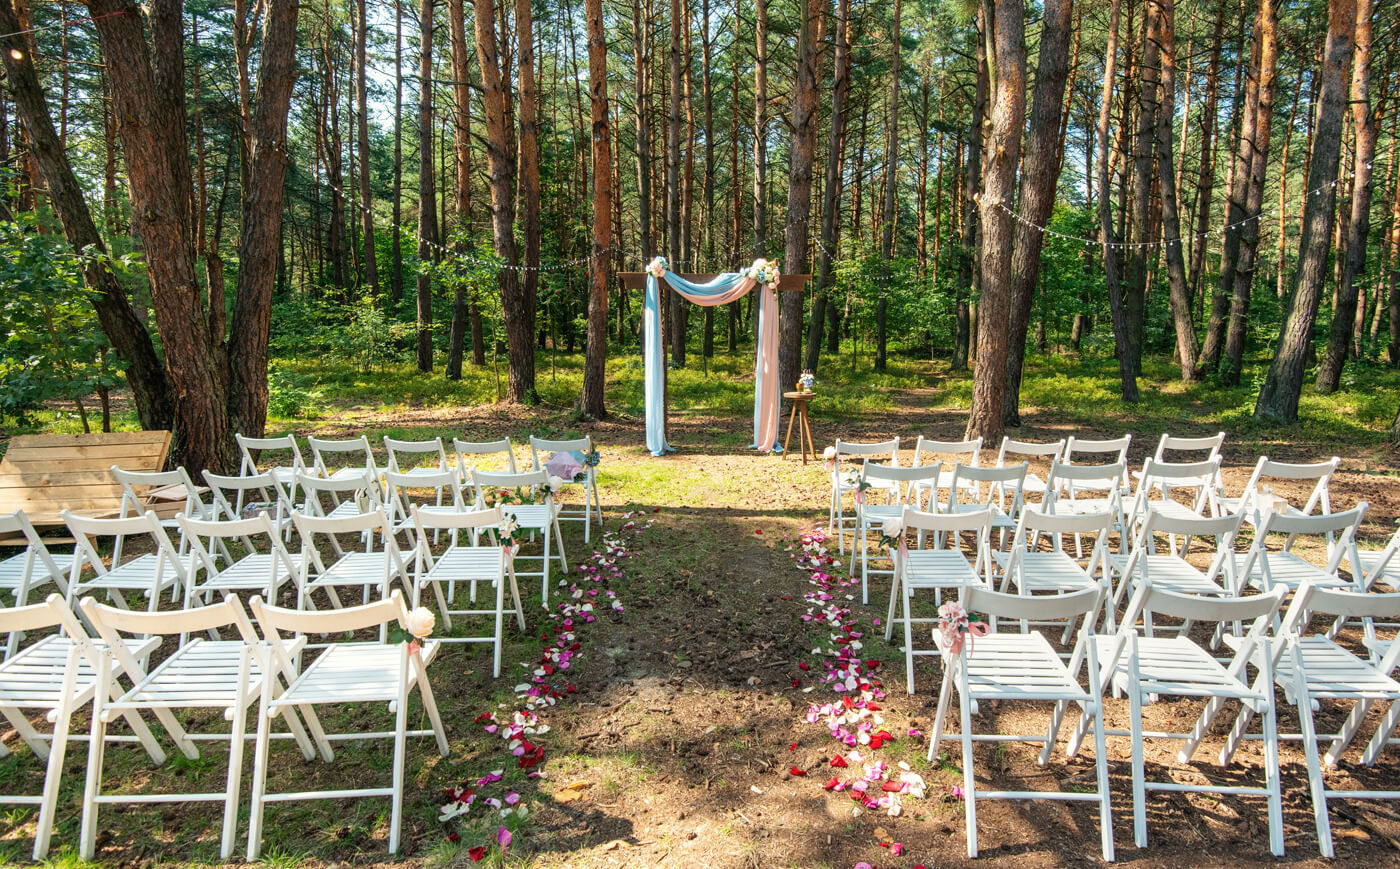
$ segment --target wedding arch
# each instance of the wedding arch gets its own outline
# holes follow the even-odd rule
[[[659,280],[664,280],[681,297],[701,306],[716,306],[738,300],[750,291],[759,290],[755,355],[754,438],[750,448],[766,452],[779,451],[778,312],[776,289],[801,289],[811,275],[780,275],[775,265],[759,260],[741,271],[719,274],[679,274],[669,271],[663,258],[658,257],[649,264],[646,272],[621,274],[624,288],[645,290],[643,320],[644,396],[647,448],[654,457],[675,451],[666,438],[665,399],[665,362],[660,330]]]

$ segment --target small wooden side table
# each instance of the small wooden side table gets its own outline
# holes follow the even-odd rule
[[[808,410],[808,403],[816,397],[816,393],[795,391],[783,393],[783,397],[791,401],[793,405],[786,437],[784,441],[784,458],[786,456],[794,425],[800,417],[799,445],[802,452],[803,465],[807,465],[809,452],[813,461],[817,457],[810,429]]]

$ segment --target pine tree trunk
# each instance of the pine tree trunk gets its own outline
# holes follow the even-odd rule
[[[368,32],[366,17],[366,0],[356,0],[356,86],[359,151],[359,177],[363,255],[366,282],[373,297],[377,299],[380,292],[373,215],[370,159],[371,145],[369,137],[367,99],[367,70],[366,47]]]
[[[402,55],[403,40],[402,31],[402,0],[394,0],[395,28],[394,74],[395,88],[392,210],[393,233],[391,246],[392,268],[390,291],[390,310],[396,312],[403,298],[402,227],[402,152],[403,98]]]
[[[588,42],[591,120],[592,124],[593,231],[588,314],[588,332],[583,385],[579,408],[587,416],[597,419],[607,416],[604,400],[609,272],[608,248],[612,245],[611,220],[613,189],[611,146],[611,130],[609,125],[606,63],[607,53],[601,0],[585,0]]]
[[[1014,200],[1025,108],[1025,68],[1024,9],[1021,0],[991,0],[995,37],[995,83],[985,175],[980,205],[982,230],[981,285],[977,353],[972,399],[965,437],[997,442],[1004,430],[1006,375],[1005,357],[1009,348],[1011,312],[1014,305],[1012,267],[1015,232],[1011,213],[1001,206]]]
[[[455,182],[453,199],[456,216],[456,252],[468,251],[471,231],[471,119],[470,58],[466,41],[464,0],[449,0],[448,9],[452,67],[453,71]],[[475,312],[472,339],[474,353],[479,351],[480,314],[475,309],[475,298],[468,299],[468,286],[459,278],[454,289],[454,304],[448,344],[448,354],[445,372],[449,380],[461,379],[469,321]]]
[[[835,307],[830,298],[834,254],[839,244],[840,201],[843,184],[842,173],[846,118],[850,92],[850,0],[837,0],[837,31],[835,36],[834,83],[830,121],[830,133],[824,177],[821,240],[815,297],[804,365],[806,369],[816,372],[823,340],[828,305],[834,311]],[[836,330],[833,325],[830,337],[836,337]]]
[[[1336,311],[1331,325],[1328,345],[1318,370],[1315,385],[1318,393],[1329,394],[1339,388],[1342,371],[1354,336],[1361,332],[1357,322],[1358,279],[1364,274],[1370,222],[1372,163],[1375,155],[1377,133],[1376,116],[1371,107],[1369,90],[1370,84],[1372,22],[1377,0],[1358,0],[1350,103],[1356,144],[1353,167],[1354,178],[1352,191],[1351,214],[1345,251],[1338,254],[1345,260],[1342,280],[1336,291]]]
[[[420,266],[416,279],[417,320],[416,325],[416,359],[419,372],[430,372],[433,366],[432,317],[432,276],[422,267],[436,260],[437,224],[436,190],[433,157],[433,0],[420,0],[419,16],[420,30],[418,124],[419,144],[419,205],[417,254]]]
[[[767,85],[768,19],[767,0],[755,0],[756,27],[755,32],[754,78],[753,191],[754,204],[753,217],[753,257],[758,258],[765,257],[767,212]]]
[[[807,272],[814,160],[821,99],[822,48],[825,38],[825,16],[826,0],[806,0],[805,11],[799,24],[797,46],[797,63],[792,99],[792,133],[785,238],[784,270],[794,273]],[[804,288],[782,291],[779,333],[779,391],[791,389],[799,377],[802,351]]]
[[[1068,75],[1068,57],[1073,14],[1073,0],[1047,0],[1042,21],[1041,43],[1017,207],[1023,219],[1017,228],[1011,270],[1012,304],[1004,399],[1004,421],[1007,426],[1019,426],[1019,395],[1029,320],[1040,267],[1043,238],[1041,227],[1049,223],[1053,211],[1062,153],[1062,106]]]
[[[710,28],[710,0],[701,0],[702,88],[703,116],[705,146],[705,166],[702,195],[704,204],[703,229],[703,242],[705,249],[706,268],[717,268],[715,242],[717,219],[715,212],[715,165],[712,60],[713,39]],[[703,314],[702,356],[707,359],[714,356],[714,339],[715,311],[713,306],[705,306]]]
[[[1309,192],[1324,188],[1322,193],[1307,196],[1299,246],[1298,275],[1289,311],[1280,333],[1269,371],[1257,398],[1254,416],[1257,420],[1290,423],[1297,421],[1305,365],[1326,272],[1335,200],[1335,188],[1330,182],[1335,179],[1340,153],[1343,118],[1347,102],[1347,72],[1354,49],[1357,0],[1329,0],[1327,37],[1320,74],[1321,88],[1307,184]]]
[[[521,316],[527,326],[537,321],[537,293],[541,252],[540,155],[538,144],[538,81],[536,77],[533,28],[533,7],[530,0],[515,0],[515,11],[520,101],[519,182],[524,211],[521,229],[524,241],[523,309]],[[534,356],[527,343],[518,348],[511,346],[511,400],[537,404]]]
[[[1139,400],[1136,372],[1131,357],[1128,320],[1126,315],[1123,283],[1119,272],[1118,237],[1113,225],[1111,186],[1109,131],[1117,50],[1121,0],[1112,0],[1108,30],[1103,89],[1097,128],[1099,237],[1102,245],[1105,270],[1120,378],[1120,388],[1123,401],[1133,404]]]
[[[887,132],[883,203],[881,221],[882,228],[881,245],[881,274],[876,312],[876,348],[874,370],[881,373],[887,369],[888,315],[888,296],[891,272],[890,267],[895,254],[895,233],[899,131],[898,115],[899,101],[899,77],[901,54],[901,22],[902,0],[894,0],[894,11],[890,42],[891,48],[891,67],[889,96],[887,108]]]
[[[670,0],[670,41],[669,62],[670,72],[665,189],[668,257],[674,271],[687,271],[690,265],[683,261],[681,243],[680,149],[682,88],[681,71],[681,42],[682,16],[680,0]],[[659,291],[668,298],[671,316],[670,332],[672,363],[684,366],[686,349],[685,312],[686,301],[673,292],[663,283]]]

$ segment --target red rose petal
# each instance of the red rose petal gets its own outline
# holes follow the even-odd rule
[[[795,742],[790,744],[790,746],[789,750],[791,751],[795,751],[796,747],[796,743]]]
[[[807,772],[795,766],[791,766],[789,771],[791,775],[804,777],[807,776]]]
[[[829,791],[835,789],[839,784],[839,776],[834,776],[823,786],[824,789]]]
[[[882,783],[882,791],[896,793],[901,791],[904,786],[902,782],[895,782],[887,781]]]
[[[810,670],[810,666],[807,662],[802,662],[798,665],[801,670],[806,671]]]
[[[791,687],[796,688],[801,688],[801,679],[795,679],[791,681]]]
[[[882,747],[883,741],[877,736],[871,738],[869,742],[869,746],[872,750],[874,749],[878,749]]]
[[[476,846],[468,850],[468,856],[475,862],[481,861],[485,855],[485,850],[484,846]]]
[[[830,766],[838,768],[845,768],[849,766],[843,755],[838,754],[832,757],[830,761]]]

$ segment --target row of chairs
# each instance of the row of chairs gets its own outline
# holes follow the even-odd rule
[[[1139,584],[1119,626],[1108,633],[1095,633],[1094,624],[1109,595],[1107,583],[1070,593],[1029,597],[1000,593],[978,583],[961,586],[959,601],[966,611],[988,618],[991,633],[967,641],[957,653],[946,652],[929,759],[935,759],[944,740],[961,742],[968,855],[977,856],[977,803],[979,799],[1087,800],[1097,803],[1104,859],[1115,859],[1105,741],[1110,737],[1130,739],[1134,842],[1146,848],[1148,792],[1185,792],[1260,797],[1266,800],[1270,851],[1278,857],[1284,854],[1279,740],[1300,740],[1321,855],[1335,856],[1328,803],[1338,799],[1397,800],[1398,789],[1329,788],[1322,771],[1335,766],[1376,704],[1390,703],[1359,760],[1372,768],[1400,722],[1400,685],[1394,678],[1400,643],[1390,643],[1379,662],[1355,654],[1327,634],[1338,619],[1361,619],[1369,642],[1374,642],[1373,620],[1400,616],[1400,594],[1367,594],[1304,583],[1280,618],[1286,589],[1248,596],[1205,597],[1166,590],[1146,580]],[[1039,765],[1048,765],[1066,720],[1077,707],[1077,719],[1066,741],[1066,757],[1074,757],[1087,738],[1094,739],[1094,788],[1057,791],[1003,791],[978,787],[973,745],[984,742],[1040,743]],[[1250,785],[1147,779],[1146,740],[1180,740],[1177,762],[1188,764],[1199,752],[1218,719],[1234,715],[1216,762],[1228,766],[1245,739],[1262,741],[1264,780]],[[1053,704],[1047,729],[1038,734],[978,733],[973,722],[981,705],[1004,700]],[[1192,728],[1184,733],[1146,730],[1144,708],[1173,697],[1204,704]],[[998,621],[1024,624],[1031,620],[1058,620],[1079,628],[1068,656],[1059,653],[1040,631],[998,630]],[[1316,718],[1327,700],[1353,704],[1340,731],[1320,733]],[[1232,653],[1221,659],[1191,637],[1189,627],[1214,624]],[[1128,697],[1129,729],[1107,729],[1103,703],[1109,694]],[[1280,734],[1275,686],[1298,716],[1298,733]],[[958,698],[959,734],[944,733],[954,692]],[[1177,630],[1162,633],[1161,619],[1178,620]]]
[[[295,500],[299,479],[310,477],[329,479],[357,478],[366,473],[378,481],[382,473],[367,436],[340,440],[306,438],[313,460],[308,465],[294,435],[266,438],[254,438],[235,435],[241,454],[240,476],[250,476],[270,472]],[[453,473],[459,486],[470,485],[473,471],[520,473],[510,437],[494,441],[475,442],[452,438],[452,460],[442,437],[412,441],[384,437],[383,443],[387,461],[384,474],[398,474],[401,479]],[[549,471],[555,462],[571,456],[581,468],[580,480],[564,479],[564,486],[579,486],[584,494],[582,507],[561,510],[561,520],[583,522],[586,543],[590,542],[592,522],[602,523],[602,513],[596,481],[596,465],[582,460],[596,452],[591,436],[563,440],[529,437],[530,471]],[[393,497],[387,484],[382,491],[385,498]]]
[[[0,630],[16,635],[46,633],[0,663],[0,710],[34,754],[48,763],[42,794],[0,794],[0,802],[40,806],[32,857],[43,860],[49,849],[57,815],[63,764],[75,714],[90,707],[91,717],[78,852],[84,861],[94,858],[102,805],[207,802],[224,804],[220,856],[229,859],[236,845],[245,743],[253,714],[254,758],[246,855],[250,861],[259,858],[268,803],[387,796],[391,801],[389,852],[398,852],[407,737],[433,735],[439,754],[448,755],[447,737],[426,672],[442,645],[430,638],[417,647],[383,640],[388,625],[408,628],[410,614],[398,589],[383,599],[360,606],[316,613],[278,607],[253,596],[245,607],[236,594],[208,606],[163,612],[139,612],[104,605],[87,596],[74,610],[56,593],[43,603],[0,610]],[[193,760],[199,758],[201,741],[228,741],[227,779],[221,791],[187,793],[114,791],[105,787],[103,769],[109,755],[137,742],[156,766],[165,763],[172,749]],[[269,791],[269,769],[286,770],[292,756],[273,752],[272,739],[294,741],[304,760],[334,764],[336,740],[392,739],[392,771],[388,784]],[[317,708],[382,705],[394,716],[390,731],[328,733]],[[183,710],[214,711],[229,723],[228,733],[194,733],[174,713]],[[416,688],[429,728],[409,730],[409,697]],[[33,713],[45,715],[53,730],[43,734],[30,723]],[[114,734],[111,726],[122,720],[131,733]],[[286,730],[272,731],[278,718]]]

